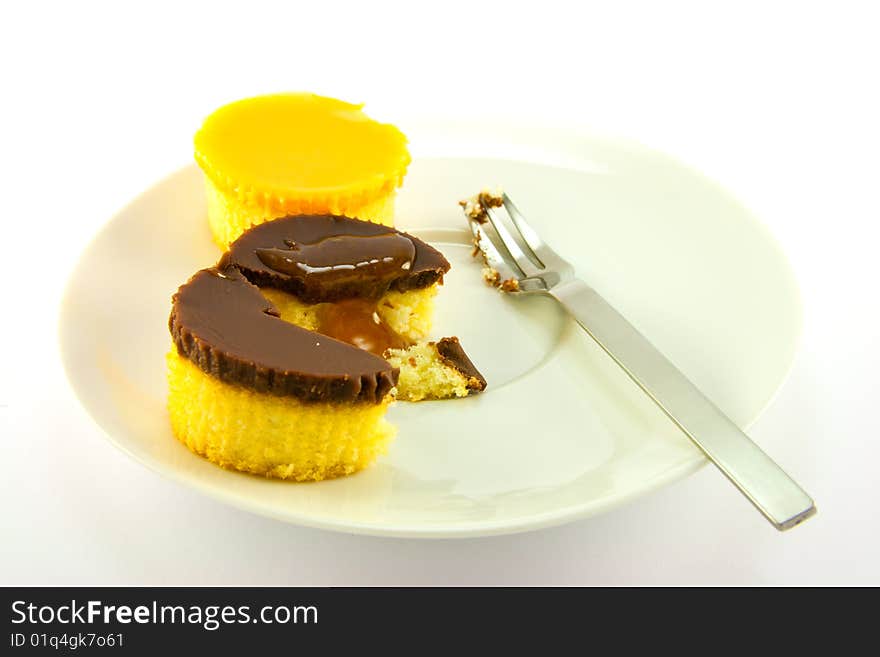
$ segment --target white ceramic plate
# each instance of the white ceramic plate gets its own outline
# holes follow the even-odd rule
[[[561,523],[606,510],[694,471],[706,461],[581,330],[547,299],[508,299],[483,284],[456,201],[486,185],[502,184],[546,240],[577,266],[581,275],[609,299],[743,428],[756,418],[785,378],[793,359],[801,320],[797,288],[785,259],[765,229],[716,185],[668,158],[632,144],[535,128],[431,123],[406,125],[415,158],[398,201],[398,226],[432,241],[454,265],[440,294],[434,325],[436,336],[457,335],[490,383],[486,393],[466,400],[395,405],[388,414],[400,431],[387,456],[356,476],[314,484],[291,484],[225,471],[192,454],[172,437],[166,413],[164,355],[170,344],[167,325],[171,293],[195,271],[211,264],[221,255],[209,238],[200,172],[192,165],[159,182],[115,216],[86,250],[68,285],[61,316],[63,362],[77,396],[114,444],[154,470],[233,505],[285,521],[350,532],[417,537],[457,537],[521,531]]]

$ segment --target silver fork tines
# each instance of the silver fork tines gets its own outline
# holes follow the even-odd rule
[[[500,199],[490,198],[499,207],[483,207],[484,213],[466,213],[476,244],[490,267],[498,272],[500,279],[514,284],[500,286],[505,291],[549,295],[558,300],[597,343],[753,504],[778,529],[783,530],[795,526],[817,512],[812,499],[679,370],[621,315],[592,288],[576,277],[572,266],[545,244],[507,195],[503,194]]]
[[[537,265],[534,261],[534,254],[530,257],[526,255],[518,240],[511,234],[500,215],[494,208],[487,208],[487,215],[490,223],[495,230],[499,242],[496,247],[505,259],[509,265],[516,267],[522,274],[524,278],[537,276],[544,271],[543,264]],[[523,242],[523,247],[531,252],[530,248]]]
[[[501,207],[486,207],[486,214],[494,232],[488,231],[488,235],[498,255],[506,265],[519,272],[519,288],[523,291],[537,291],[542,288],[548,290],[574,276],[573,267],[543,242],[537,233],[527,222],[508,195],[503,193]]]
[[[516,271],[507,265],[506,261],[495,246],[495,242],[501,243],[494,233],[494,229],[488,222],[482,223],[470,218],[469,223],[474,239],[474,244],[481,254],[489,267],[497,272],[502,280],[509,279],[519,280],[523,275],[517,267]]]

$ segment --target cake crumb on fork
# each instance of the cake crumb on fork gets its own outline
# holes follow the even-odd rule
[[[499,207],[503,205],[503,192],[499,186],[494,191],[487,188],[483,189],[475,196],[459,201],[459,205],[463,208],[465,215],[481,224],[488,220],[487,209],[493,207]]]

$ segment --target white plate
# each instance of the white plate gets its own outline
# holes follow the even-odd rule
[[[466,400],[395,405],[388,414],[400,431],[387,456],[356,476],[315,484],[291,484],[225,471],[192,454],[172,437],[166,415],[164,354],[170,346],[167,324],[171,293],[197,269],[211,265],[220,254],[209,238],[200,172],[193,166],[176,172],[143,194],[111,220],[84,253],[68,285],[61,316],[63,362],[78,397],[114,444],[152,469],[230,504],[285,521],[350,532],[417,537],[457,537],[521,531],[561,523],[606,510],[696,470],[705,459],[590,340],[547,299],[509,299],[483,285],[456,201],[486,185],[502,184],[549,243],[576,264],[581,275],[608,298],[742,427],[754,420],[786,377],[794,355],[801,320],[797,288],[785,259],[766,230],[716,185],[664,156],[632,144],[535,128],[433,123],[407,126],[415,158],[398,200],[398,226],[434,242],[454,265],[440,294],[434,325],[436,336],[457,335],[490,383],[486,393]]]

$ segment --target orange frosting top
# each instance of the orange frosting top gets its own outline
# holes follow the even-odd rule
[[[401,184],[410,160],[405,137],[395,126],[374,121],[362,112],[362,106],[308,93],[285,93],[248,98],[221,107],[207,118],[195,137],[195,158],[207,176],[222,190],[244,198],[255,196],[282,204],[289,198],[317,200],[321,198],[342,194],[350,198],[359,197],[366,201],[389,192]]]

